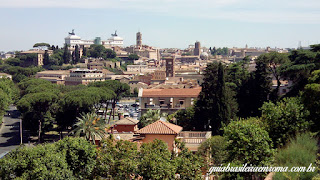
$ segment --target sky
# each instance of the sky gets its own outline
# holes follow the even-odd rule
[[[118,35],[124,38],[124,46],[135,45],[135,38],[138,31],[142,32],[142,40],[143,44],[161,48],[186,48],[197,41],[201,41],[201,46],[210,47],[245,47],[246,43],[250,47],[265,47],[296,48],[301,40],[302,46],[320,43],[320,0],[199,0],[0,0],[0,51],[23,50],[29,50],[37,41],[62,46],[68,33],[75,29],[75,33],[83,39],[93,39],[100,36],[104,40],[108,39],[116,29]]]

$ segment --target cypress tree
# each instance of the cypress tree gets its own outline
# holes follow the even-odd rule
[[[71,55],[71,54],[68,48],[67,44],[66,43],[64,47],[63,60],[65,64],[69,64],[70,63]]]
[[[43,57],[43,63],[44,65],[48,65],[50,63],[49,60],[49,55],[47,50],[46,50]]]
[[[80,56],[79,47],[80,46],[76,45],[75,50],[74,54],[75,53],[74,57],[75,55],[74,61],[75,59],[74,64],[76,64],[80,62]]]
[[[83,56],[87,56],[87,48],[83,47]]]
[[[212,130],[212,134],[221,134],[220,130],[223,124],[229,124],[230,119],[234,118],[237,111],[237,104],[233,96],[232,90],[226,85],[224,68],[222,64],[214,63],[210,63],[206,69],[204,75],[204,81],[201,86],[202,86],[202,90],[199,95],[198,99],[195,106],[195,120],[193,125],[196,130]],[[231,108],[233,111],[232,113]]]

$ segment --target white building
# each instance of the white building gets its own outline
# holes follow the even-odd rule
[[[65,44],[69,45],[71,48],[75,48],[76,45],[80,46],[82,45],[86,47],[88,47],[93,44],[94,44],[94,40],[82,40],[80,36],[75,35],[74,30],[72,30],[72,31],[65,39]],[[116,46],[123,47],[123,38],[118,36],[116,32],[114,33],[116,34],[110,34],[113,36],[111,37],[105,41],[101,41],[102,45],[103,45],[108,48],[109,47],[114,47]]]
[[[115,31],[115,34],[111,34],[111,37],[106,41],[102,41],[102,45],[109,47],[114,47],[116,46],[123,47],[123,38],[117,35],[117,31]]]
[[[69,34],[65,39],[65,44],[70,45],[71,48],[75,48],[76,45],[81,46],[79,45],[89,46],[95,43],[94,42],[93,40],[82,40],[80,36],[75,35],[74,30],[74,28],[70,34],[69,32]]]

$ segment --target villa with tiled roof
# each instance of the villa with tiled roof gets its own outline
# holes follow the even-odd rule
[[[143,114],[148,109],[159,109],[162,111],[160,112],[173,113],[180,109],[184,109],[192,106],[194,101],[198,96],[201,91],[201,88],[194,88],[186,89],[188,88],[184,88],[180,89],[141,89],[139,90],[139,94],[140,106]]]
[[[142,143],[149,142],[151,142],[156,139],[162,140],[168,144],[168,149],[171,150],[175,150],[175,146],[174,142],[178,135],[182,130],[183,128],[180,126],[175,125],[171,123],[166,122],[159,120],[155,122],[151,124],[150,124],[143,128],[137,131],[136,134],[140,134],[140,138]]]

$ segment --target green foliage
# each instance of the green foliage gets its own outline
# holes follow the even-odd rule
[[[194,126],[195,126],[197,130],[211,130],[215,134],[221,134],[221,128],[223,124],[228,124],[229,121],[235,117],[237,110],[237,103],[235,102],[234,95],[231,88],[226,85],[225,78],[225,73],[224,66],[220,63],[210,63],[206,69],[204,75],[204,81],[201,86],[202,86],[202,90],[199,95],[198,99],[195,106],[195,118],[196,122]]]
[[[2,159],[0,159],[0,175],[1,179],[62,179],[76,179],[73,175],[71,170],[68,168],[68,164],[66,163],[65,154],[57,152],[57,149],[54,144],[49,144],[45,145],[39,145],[35,147],[21,147],[17,149],[12,151],[8,154]]]
[[[10,99],[9,99],[7,94],[1,89],[0,90],[0,124],[2,123],[2,119],[9,105]]]
[[[287,93],[287,96],[295,96],[299,95],[299,91],[303,91],[304,86],[309,82],[307,81],[310,76],[312,71],[319,69],[320,65],[318,60],[319,56],[317,52],[313,52],[308,50],[296,50],[291,52],[289,56],[290,62],[282,65],[281,67],[282,71],[282,76],[287,79],[293,81],[293,85],[291,88],[289,93]]]
[[[221,136],[217,135],[211,137],[201,144],[199,148],[197,153],[201,156],[205,158],[207,160],[207,164],[212,164],[216,166],[219,166],[226,160],[227,154],[226,148],[227,142],[225,138]]]
[[[43,63],[44,65],[48,65],[50,62],[48,51],[46,50],[43,56]]]
[[[18,86],[22,92],[20,93],[23,95],[24,95],[27,93],[25,92],[27,88],[31,89],[32,88],[36,88],[38,86],[42,86],[43,84],[43,87],[47,86],[51,86],[52,84],[52,83],[46,80],[35,78],[31,78],[33,79],[25,79],[18,84]]]
[[[32,46],[34,47],[38,47],[45,46],[49,48],[50,46],[50,44],[46,43],[37,43]]]
[[[6,78],[1,78],[0,81],[0,124],[2,123],[2,119],[4,115],[10,104],[15,103],[17,100],[19,96],[19,91],[11,80]]]
[[[176,167],[174,165],[173,160],[171,160],[171,153],[169,152],[167,144],[160,140],[156,139],[152,142],[148,143],[143,143],[140,148],[140,162],[138,166],[138,170],[140,175],[145,179],[161,180],[164,179],[173,179],[176,171]]]
[[[320,74],[320,70],[317,70],[313,71],[311,76],[309,79],[309,84],[306,85],[302,94],[302,101],[305,107],[309,110],[310,114],[309,119],[312,120],[313,124],[311,130],[315,132],[319,132],[320,130],[320,119],[319,121],[320,113],[320,109],[319,111],[320,105],[320,80],[319,76]]]
[[[261,127],[261,122],[255,118],[243,120],[237,121],[232,121],[228,126],[224,128],[224,136],[227,141],[227,148],[228,154],[226,162],[233,162],[239,164],[244,164],[246,163],[251,164],[254,166],[264,166],[269,165],[272,159],[274,151],[272,147],[272,142],[268,134],[268,132]]]
[[[315,45],[310,45],[311,49],[311,51],[316,52],[320,52],[320,44],[313,44]]]
[[[5,60],[5,64],[7,64],[11,66],[18,66],[22,63],[21,62],[19,58],[7,58],[9,59]]]
[[[177,124],[178,125],[183,127],[183,130],[187,131],[195,129],[194,128],[194,121],[195,111],[194,106],[188,108],[179,110],[178,111],[173,114],[175,115],[173,115],[176,120],[175,120]]]
[[[67,64],[69,64],[71,59],[71,53],[70,52],[67,44],[64,45],[64,50],[62,58],[64,63]]]
[[[60,92],[57,86],[52,84],[51,82],[40,79],[27,79],[18,84],[18,85],[21,90],[22,98],[18,101],[17,106],[18,110],[22,113],[22,120],[24,121],[25,127],[33,132],[38,132],[38,140],[41,141],[42,139],[42,135],[47,131],[53,126],[53,117],[55,113],[55,109],[58,99]]]
[[[111,178],[117,180],[126,179],[130,179],[131,176],[135,176],[138,171],[138,162],[139,164],[138,155],[137,144],[132,142],[122,140],[115,142],[109,139],[101,144],[103,145],[98,154],[99,154],[97,161],[97,171],[98,175],[104,178]]]
[[[77,117],[77,122],[74,126],[76,127],[73,131],[76,136],[80,136],[84,135],[86,139],[86,140],[91,141],[91,139],[93,143],[95,143],[96,137],[100,137],[100,139],[104,138],[104,137],[106,134],[106,122],[97,115],[98,114],[92,113],[88,113],[86,114],[82,114],[81,117]]]
[[[72,59],[72,64],[76,64],[80,62],[80,55],[79,46],[77,45],[76,44]]]
[[[128,60],[138,60],[139,58],[140,57],[136,54],[131,54],[128,56]]]
[[[11,75],[14,82],[19,82],[25,79],[34,75],[38,72],[42,70],[42,67],[25,67],[13,66],[6,64],[2,65],[0,65],[0,71],[7,73]]]
[[[271,53],[267,53],[260,55],[256,61],[256,63],[266,64],[267,65],[266,68],[269,74],[272,74],[273,76],[277,81],[277,88],[273,91],[271,99],[276,100],[277,100],[279,95],[278,94],[281,83],[280,81],[281,79],[281,65],[289,62],[289,59],[287,54],[275,52],[269,52]]]
[[[63,130],[69,127],[73,126],[76,121],[76,117],[78,117],[83,113],[93,112],[95,109],[95,105],[99,103],[103,97],[107,95],[106,91],[103,90],[95,87],[91,87],[89,88],[81,88],[65,93],[63,97],[59,99],[59,108],[58,110],[56,119],[60,130]]]
[[[96,148],[84,139],[76,138],[66,138],[58,142],[52,144],[38,145],[34,147],[21,147],[10,152],[2,159],[0,159],[0,178],[3,179],[64,179],[92,179],[92,173],[96,163]]]
[[[87,141],[86,140],[81,138],[77,138],[67,137],[62,140],[55,143],[57,150],[63,154],[65,154],[65,158],[68,165],[68,168],[72,171],[74,176],[78,179],[92,179],[93,174],[96,163],[97,153],[96,147],[92,145]]]
[[[214,55],[226,55],[224,56],[228,55],[228,48],[226,47],[220,48],[220,46],[217,50],[215,47],[211,49],[211,54]]]
[[[288,167],[289,170],[292,167],[304,167],[308,168],[311,162],[312,163],[312,167],[316,167],[317,153],[318,151],[317,140],[312,137],[307,133],[298,135],[295,139],[292,138],[289,143],[285,148],[279,150],[275,156],[275,160],[276,166]],[[317,169],[313,172],[286,172],[276,173],[273,178],[279,180],[291,179],[295,179],[308,180],[317,175]]]
[[[250,73],[247,77],[242,80],[240,85],[237,91],[237,99],[239,106],[239,111],[238,116],[245,118],[250,117],[262,115],[260,109],[264,102],[268,101],[271,93],[271,83],[270,72],[268,69],[269,66],[265,60],[265,55],[260,55],[256,63],[256,70]]]
[[[165,113],[161,113],[160,109],[155,110],[149,109],[148,108],[147,112],[144,113],[140,118],[140,120],[138,124],[139,128],[142,128],[159,120],[160,120],[161,117],[165,117],[168,115]]]
[[[176,165],[176,169],[177,167],[176,173],[178,173],[179,174],[181,179],[192,180],[199,180],[203,179],[202,176],[202,171],[201,169],[203,166],[202,162],[201,157],[198,156],[193,154],[193,153],[186,148],[183,148],[178,154],[178,156],[174,158]]]
[[[107,49],[102,45],[97,45],[93,44],[95,45],[91,45],[87,56],[90,57],[98,58],[102,58],[106,60],[107,59],[112,59],[116,57],[116,53],[111,49]]]
[[[286,98],[280,101],[275,104],[271,102],[265,102],[261,109],[262,111],[262,115],[261,117],[262,121],[265,125],[266,129],[269,133],[269,135],[273,142],[275,147],[284,145],[290,137],[295,137],[296,133],[303,132],[309,129],[310,123],[307,119],[309,113],[304,107],[299,98]]]
[[[41,92],[37,93],[34,93],[28,94],[22,97],[17,104],[18,111],[19,110],[22,114],[22,118],[24,122],[30,129],[31,130],[36,130],[32,128],[38,127],[38,137],[39,143],[42,139],[42,134],[43,136],[44,132],[48,130],[52,127],[53,121],[52,117],[54,104],[57,102],[58,98],[59,97],[55,94],[50,92]]]
[[[38,59],[38,55],[36,53],[32,53],[30,54],[22,55],[16,54],[16,58],[19,58],[21,62],[20,65],[21,66],[26,67],[33,66],[35,61]]]

